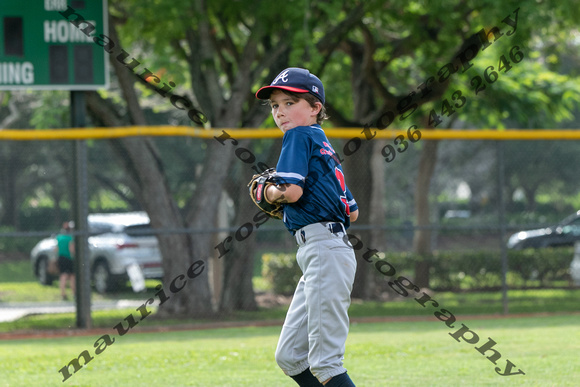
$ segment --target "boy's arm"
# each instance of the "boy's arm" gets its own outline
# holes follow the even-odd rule
[[[357,219],[359,214],[359,210],[358,209],[356,210],[351,212],[350,215],[350,222],[355,222]]]
[[[273,185],[268,186],[268,187],[264,193],[265,198],[268,203],[293,203],[299,200],[303,193],[303,189],[299,186],[294,184],[282,184],[277,186]]]

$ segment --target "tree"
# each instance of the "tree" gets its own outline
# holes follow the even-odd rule
[[[563,141],[522,142],[518,141],[504,144],[506,182],[513,191],[518,188],[522,189],[526,198],[526,210],[532,212],[536,211],[536,195],[538,190],[543,187],[555,187],[562,183],[562,187],[571,193],[576,192],[578,188],[577,173],[571,166],[577,164],[578,160],[577,144]]]
[[[220,1],[208,3],[200,0],[181,5],[171,2],[145,1],[112,2],[110,39],[116,46],[111,57],[129,114],[129,124],[146,125],[134,83],[136,78],[127,76],[127,67],[134,65],[127,51],[121,51],[121,43],[143,48],[144,52],[151,54],[148,68],[159,66],[181,75],[166,83],[175,85],[181,80],[192,98],[181,101],[203,113],[197,123],[219,128],[234,128],[246,126],[258,126],[268,114],[255,100],[251,91],[255,84],[267,84],[282,68],[287,67],[293,44],[299,40],[303,30],[295,30],[294,26],[303,24],[304,14],[290,4],[280,4],[276,13],[254,4]],[[112,144],[132,179],[139,200],[150,215],[154,227],[184,227],[202,229],[209,224],[215,224],[220,195],[227,173],[233,160],[235,140],[209,142],[194,192],[183,207],[186,213],[177,206],[164,173],[163,163],[154,144],[146,138],[112,140]],[[186,235],[159,235],[160,248],[164,257],[163,266],[166,280],[180,273],[196,259],[208,260],[214,250],[209,233],[201,233],[193,239]],[[192,293],[182,292],[174,296],[172,302],[160,312],[167,315],[211,316],[213,311],[207,271],[194,280]],[[94,117],[100,117],[103,123],[109,126],[117,126],[124,121],[107,100],[92,92],[88,96],[88,105]],[[347,15],[333,27],[330,16],[314,8],[312,16],[321,16],[308,22],[326,26],[326,33],[319,39],[327,45],[333,45],[338,31],[342,31],[354,22]],[[134,73],[139,75],[146,88],[155,88],[156,75],[141,68],[137,70],[133,67]],[[278,12],[285,15],[281,24]],[[116,59],[123,53],[123,63]],[[115,34],[118,27],[122,40]],[[244,292],[242,297],[254,297]],[[235,130],[230,135],[235,138]]]
[[[0,182],[0,201],[1,205],[0,220],[2,224],[16,228],[20,228],[20,214],[23,206],[30,199],[36,200],[35,190],[40,190],[47,197],[51,198],[55,205],[55,218],[62,224],[62,215],[59,205],[60,198],[68,199],[66,188],[70,181],[70,177],[67,173],[71,161],[67,154],[67,143],[62,142],[42,143],[19,141],[0,142]],[[21,92],[0,93],[0,107],[5,100],[7,113],[0,123],[0,129],[8,128],[15,129],[28,128],[38,109],[31,107],[37,100],[42,101],[38,96]]]
[[[576,97],[573,84],[557,92],[564,81],[556,77],[549,83],[549,96],[566,96],[564,105],[545,103],[545,79],[534,79],[525,63],[512,69],[509,76],[501,75],[501,82],[491,81],[488,60],[497,63],[500,54],[509,55],[511,45],[533,42],[538,25],[546,26],[541,35],[553,37],[574,25],[576,9],[570,0],[555,8],[546,4],[505,2],[500,5],[490,1],[474,5],[470,2],[446,1],[435,4],[413,1],[402,6],[395,2],[373,1],[352,5],[339,1],[328,1],[314,4],[306,11],[292,3],[278,3],[274,9],[264,2],[253,3],[197,0],[178,5],[168,1],[112,1],[111,40],[104,48],[109,50],[126,107],[115,106],[110,99],[92,92],[88,97],[90,110],[107,125],[149,123],[141,108],[145,102],[163,104],[168,108],[172,97],[187,96],[171,102],[177,108],[202,113],[191,117],[197,124],[227,130],[220,141],[211,141],[193,169],[201,171],[194,179],[195,188],[189,197],[181,191],[179,206],[167,176],[164,159],[153,142],[145,138],[115,140],[110,143],[122,159],[137,196],[157,227],[189,227],[198,229],[216,222],[216,210],[239,143],[235,138],[235,128],[259,125],[269,113],[254,99],[252,91],[269,82],[282,68],[299,63],[326,79],[325,84],[353,96],[352,101],[339,97],[327,105],[334,123],[343,126],[367,126],[369,139],[349,161],[357,173],[351,173],[354,182],[367,183],[389,172],[372,174],[367,168],[374,155],[385,155],[385,148],[372,138],[372,133],[386,127],[445,126],[447,117],[454,115],[475,126],[499,126],[506,111],[517,116],[531,107],[565,116]],[[208,259],[214,250],[210,236],[201,233],[195,240],[188,236],[159,236],[168,280],[197,259]],[[438,144],[422,140],[412,146],[422,149],[423,156],[418,167],[415,188],[417,226],[429,225],[428,198]],[[196,300],[193,304],[190,295],[182,291],[165,310],[167,314],[204,316],[213,314],[207,276],[205,272],[194,285]],[[381,208],[379,189],[355,193],[361,207],[361,222]],[[467,98],[457,90],[470,90],[476,74],[494,84],[493,98]],[[420,229],[415,234],[414,249],[428,256],[430,250],[428,230]],[[516,88],[510,80],[511,74],[520,74],[530,83]],[[397,159],[387,167],[394,168],[406,156],[397,150]],[[429,284],[426,274],[416,284],[423,286]],[[119,113],[122,108],[128,112],[128,118]],[[425,266],[416,271],[429,273]],[[371,220],[380,224],[380,215]],[[382,185],[373,181],[373,188]]]
[[[518,86],[502,75],[501,81],[494,85],[493,97],[475,99],[461,90],[471,90],[476,75],[490,83],[496,82],[489,68],[489,59],[497,69],[503,65],[497,63],[503,54],[513,62],[521,62],[517,49],[509,50],[513,46],[523,47],[537,41],[538,31],[537,26],[541,26],[542,41],[547,33],[550,37],[550,49],[561,54],[562,33],[574,27],[574,15],[579,12],[570,2],[555,9],[550,5],[515,2],[481,2],[476,5],[469,2],[447,1],[432,3],[409,2],[403,7],[392,2],[365,2],[365,18],[349,35],[341,47],[350,56],[351,90],[356,108],[351,117],[339,113],[339,108],[330,111],[343,122],[354,121],[359,127],[369,123],[370,128],[399,127],[405,129],[414,124],[423,129],[450,127],[449,117],[458,112],[457,117],[471,126],[482,127],[500,126],[506,111],[517,116],[524,116],[529,110],[541,111],[555,118],[570,117],[573,101],[578,100],[575,84],[552,73],[546,85],[546,77],[540,82],[525,64],[511,72],[524,76],[528,82]],[[414,232],[413,251],[427,258],[431,253],[429,194],[431,181],[437,156],[437,142],[420,140],[421,154],[415,185],[415,215],[419,229]],[[417,261],[415,283],[419,286],[429,286],[429,260]],[[370,97],[359,93],[366,88],[373,90],[370,102],[365,102],[366,110],[359,99]],[[565,104],[553,103],[565,96]],[[566,15],[566,9],[575,8],[571,15]],[[503,66],[508,67],[504,59]]]

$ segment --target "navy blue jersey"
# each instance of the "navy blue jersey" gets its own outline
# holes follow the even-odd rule
[[[346,184],[342,168],[334,151],[320,125],[300,126],[286,131],[284,135],[281,153],[276,167],[279,184],[289,183],[297,185],[303,188],[303,194],[297,202],[284,205],[284,216],[283,220],[287,228],[292,232],[310,224],[326,221],[343,223],[347,229],[350,224],[350,212],[358,209],[357,204]]]

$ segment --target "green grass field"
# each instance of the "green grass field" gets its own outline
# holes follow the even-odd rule
[[[541,313],[550,312],[555,313],[580,312],[580,289],[542,289],[540,290],[514,290],[508,292],[510,313]],[[455,315],[502,314],[502,294],[495,292],[455,293],[451,292],[435,293],[433,297],[440,304],[440,308],[445,308]],[[432,316],[433,308],[429,305],[424,308],[411,298],[398,297],[394,301],[388,302],[365,301],[361,302],[354,300],[349,310],[350,318],[369,317],[417,316]],[[0,332],[10,332],[19,330],[58,329],[75,327],[76,313],[62,313],[49,315],[31,315],[15,321],[0,323]],[[226,316],[220,316],[219,321],[283,320],[288,306],[267,309],[263,308],[257,311],[239,311]],[[131,313],[135,311],[134,307],[122,310],[92,311],[93,327],[109,328]],[[0,284],[0,294],[6,294],[7,289],[13,289],[12,298],[26,299],[24,294],[34,288],[35,284]],[[184,324],[184,320],[165,320],[150,318],[145,322],[149,326]],[[147,293],[126,294],[135,299],[145,301],[155,291],[151,287]],[[58,297],[58,288],[54,287],[45,287],[43,298],[52,297],[52,292],[57,292],[55,297]],[[189,320],[185,323],[207,323],[207,320]]]
[[[455,385],[476,386],[514,385],[537,386],[577,386],[580,379],[578,356],[580,349],[580,326],[578,314],[523,318],[469,320],[458,320],[453,329],[436,319],[419,322],[396,322],[353,325],[347,343],[345,365],[357,386],[451,386]],[[93,344],[101,335],[52,339],[0,341],[0,384],[11,386],[63,386],[67,385],[90,386],[122,386],[138,384],[148,386],[291,386],[296,385],[277,368],[273,356],[280,327],[244,328],[158,333],[139,333],[137,328],[121,337],[111,331],[114,343],[106,347],[102,353],[95,355]],[[489,336],[498,343],[495,347],[502,355],[497,364],[503,371],[508,358],[515,366],[512,372],[522,369],[526,375],[500,376],[494,371],[495,365],[473,348],[486,342]],[[60,369],[85,349],[94,356],[93,360],[63,383]],[[450,335],[463,323],[479,335],[479,343],[456,342]]]
[[[403,316],[422,316],[426,321],[370,323],[353,323],[347,343],[345,364],[357,386],[439,386],[456,385],[479,386],[514,385],[537,386],[580,386],[580,368],[577,363],[580,345],[580,289],[509,290],[510,313],[560,313],[541,317],[487,318],[492,314],[499,314],[502,309],[500,292],[435,293],[432,297],[444,308],[453,313],[457,319],[452,328],[434,317],[435,307],[424,308],[410,298],[397,298],[391,302],[353,302],[349,311],[351,318]],[[115,342],[108,346],[95,344],[102,335],[28,340],[0,340],[0,386],[121,386],[137,384],[151,386],[295,386],[294,382],[280,371],[274,361],[274,351],[281,326],[260,328],[254,327],[154,333],[139,333],[140,328],[198,322],[149,318],[121,337],[111,327],[135,310],[93,311],[93,326],[105,328]],[[12,275],[0,269],[0,302],[41,301],[56,301],[59,297],[57,285],[46,287],[34,282],[23,263],[12,267]],[[75,313],[30,316],[14,322],[0,323],[0,332],[56,329],[74,327]],[[284,317],[287,306],[252,312],[236,312],[219,320],[278,320]],[[94,359],[63,383],[63,375],[58,371],[86,349]],[[145,301],[154,291],[155,282],[148,282],[148,292],[136,294],[127,289],[120,293],[103,296],[93,293],[93,300],[112,298],[131,298]],[[477,343],[457,342],[449,334],[461,328],[463,323],[480,337]],[[502,355],[495,365],[489,359],[474,349],[488,342],[489,337],[497,343],[494,348]],[[496,366],[504,373],[507,358],[515,365],[511,371],[522,370],[526,375],[500,376],[495,371]],[[484,316],[476,320],[461,317],[479,314]],[[103,349],[102,353],[95,354],[96,347]]]
[[[40,284],[34,276],[28,260],[21,261],[8,261],[0,263],[0,302],[10,303],[19,302],[53,302],[61,300],[60,292],[58,286],[58,279],[55,280],[51,286],[44,286]],[[123,299],[141,299],[145,297],[143,293],[134,293],[131,289],[129,282],[127,282],[126,287],[117,293],[102,295],[92,291],[92,300]],[[148,296],[154,294],[154,288],[161,281],[153,280],[146,280],[147,292]],[[70,288],[67,291],[70,296]]]

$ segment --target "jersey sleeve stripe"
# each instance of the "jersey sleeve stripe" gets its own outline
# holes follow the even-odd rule
[[[287,172],[277,172],[277,176],[281,177],[282,178],[292,178],[297,179],[303,181],[305,180],[305,177],[297,173]]]

